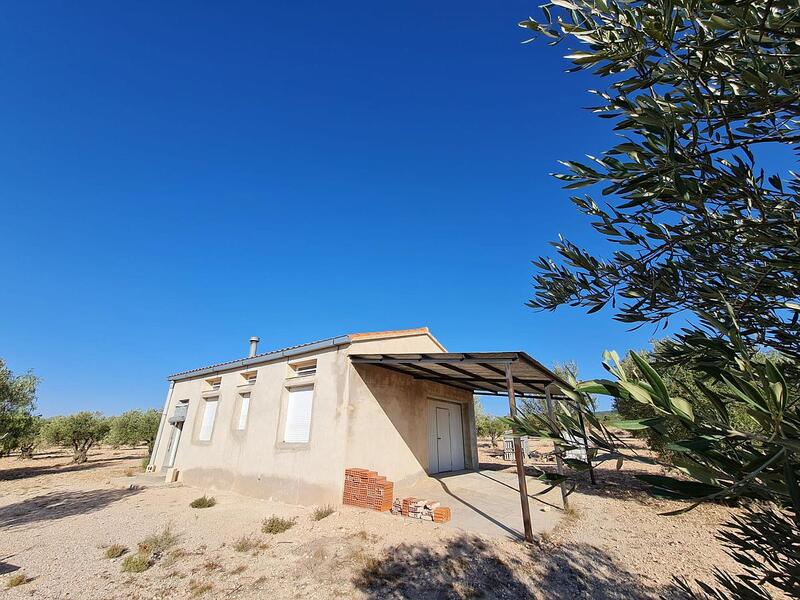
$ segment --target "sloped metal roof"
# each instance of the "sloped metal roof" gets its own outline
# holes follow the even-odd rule
[[[448,353],[366,354],[350,355],[353,364],[371,364],[409,375],[417,379],[428,380],[469,390],[474,393],[494,395],[507,395],[506,365],[510,365],[516,394],[537,397],[544,395],[546,387],[552,383],[569,387],[564,380],[524,352],[470,352],[468,353]]]

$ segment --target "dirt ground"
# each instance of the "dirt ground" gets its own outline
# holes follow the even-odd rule
[[[37,455],[34,460],[0,459],[0,587],[27,577],[27,581],[4,592],[8,598],[144,599],[149,598],[408,598],[650,598],[675,596],[672,575],[710,580],[713,567],[736,571],[736,565],[725,553],[713,535],[732,509],[709,505],[680,516],[666,517],[657,514],[681,505],[649,498],[635,481],[631,465],[619,470],[601,468],[597,487],[583,483],[571,498],[574,510],[564,518],[555,532],[539,538],[534,545],[467,534],[445,526],[346,507],[319,521],[311,520],[313,510],[213,491],[218,504],[206,509],[191,509],[188,504],[206,491],[184,486],[141,488],[126,485],[127,478],[141,472],[142,450],[99,449],[85,465],[70,465],[68,454],[56,452]],[[122,562],[137,552],[137,545],[148,536],[168,529],[177,537],[172,545],[155,553],[152,566],[142,573],[123,573]],[[261,522],[272,515],[296,520],[291,530],[275,535],[261,532]],[[480,449],[484,469],[514,469],[484,441]],[[129,550],[117,559],[104,558],[107,547],[118,543]]]

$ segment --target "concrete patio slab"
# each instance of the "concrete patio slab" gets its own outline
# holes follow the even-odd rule
[[[446,525],[468,532],[490,536],[523,539],[523,528],[517,474],[511,471],[479,471],[465,471],[422,478],[395,483],[395,497],[414,497],[438,502],[451,508],[451,521]],[[561,518],[560,492],[554,490],[543,496],[531,496],[546,487],[537,480],[527,477],[532,526],[535,534],[551,530]]]

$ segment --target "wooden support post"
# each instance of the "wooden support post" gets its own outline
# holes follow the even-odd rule
[[[579,421],[583,437],[584,448],[586,455],[586,459],[589,465],[589,469],[590,479],[592,485],[596,485],[596,482],[594,470],[590,456],[589,452],[588,437],[586,431],[585,423],[583,416],[582,411],[579,407],[578,411]]]
[[[518,435],[513,438],[515,456],[523,521],[525,542],[533,543],[533,535],[530,515],[530,511],[525,469],[521,441]],[[513,419],[517,416],[517,412],[511,362],[505,364],[505,371],[510,414]]]
[[[557,430],[558,428],[553,407],[550,389],[550,385],[545,388],[545,397],[548,416],[552,427]],[[564,469],[559,447],[557,443],[554,442],[554,446],[556,462],[556,468],[559,475],[564,475]],[[563,482],[560,485],[562,497],[562,505],[565,510],[569,508],[568,498],[566,484],[567,483]]]

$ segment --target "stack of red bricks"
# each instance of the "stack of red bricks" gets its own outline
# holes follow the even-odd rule
[[[393,488],[393,483],[376,472],[360,468],[348,468],[345,472],[345,478],[343,504],[381,511],[388,511],[392,508]]]
[[[408,497],[401,499],[395,499],[392,505],[392,513],[414,518],[442,523],[449,521],[451,517],[450,507],[442,507],[439,502],[434,502],[413,497]]]

